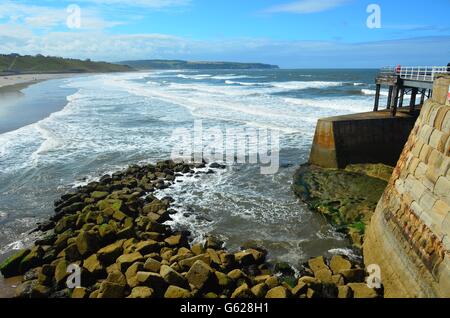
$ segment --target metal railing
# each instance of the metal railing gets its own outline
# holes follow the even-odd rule
[[[448,66],[425,66],[405,67],[403,66],[399,68],[390,66],[389,67],[385,67],[380,70],[380,75],[397,75],[402,79],[422,81],[433,82],[436,74],[450,73]]]
[[[400,67],[400,78],[405,79],[423,81],[433,81],[436,74],[448,73],[448,66],[434,66],[430,67]]]

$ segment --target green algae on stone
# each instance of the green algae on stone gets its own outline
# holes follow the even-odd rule
[[[335,226],[340,230],[346,232],[351,238],[355,246],[359,247],[362,245],[366,225],[368,225],[378,202],[387,185],[387,181],[373,177],[361,172],[333,169],[326,169],[314,166],[304,165],[297,170],[294,177],[293,190],[298,197],[314,210],[319,212],[326,216],[331,222]],[[358,165],[359,171],[364,171],[363,166],[371,172],[379,170],[369,168],[374,165]]]
[[[24,249],[9,257],[1,264],[0,265],[0,271],[6,279],[7,278],[12,277],[20,274],[20,264],[23,259],[30,253],[30,249]]]

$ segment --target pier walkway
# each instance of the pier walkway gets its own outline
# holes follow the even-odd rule
[[[378,111],[382,86],[387,86],[389,91],[387,103],[387,107],[391,112],[391,116],[396,116],[398,109],[403,107],[404,96],[410,95],[409,111],[415,112],[418,94],[420,98],[419,106],[423,105],[426,98],[431,98],[433,91],[433,82],[437,74],[450,74],[450,66],[434,66],[420,67],[422,66],[408,67],[398,66],[396,67],[387,67],[382,69],[376,79],[376,93],[374,107],[374,111]]]

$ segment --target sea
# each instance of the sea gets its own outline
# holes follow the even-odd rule
[[[343,234],[338,232],[319,214],[312,211],[296,198],[291,188],[294,173],[299,164],[307,163],[316,123],[319,118],[372,110],[375,91],[374,80],[378,71],[369,69],[309,70],[270,69],[266,70],[167,70],[91,75],[46,81],[26,88],[18,96],[0,97],[0,261],[17,250],[29,246],[40,233],[31,233],[37,223],[47,219],[53,212],[53,202],[67,191],[133,164],[153,163],[170,158],[174,149],[183,145],[189,138],[174,138],[174,132],[189,134],[199,122],[204,130],[211,128],[225,133],[229,129],[276,133],[279,140],[279,168],[275,173],[263,174],[258,163],[226,163],[226,169],[215,170],[215,173],[186,177],[159,195],[172,195],[177,212],[169,224],[175,228],[191,231],[193,241],[200,241],[207,234],[215,235],[225,242],[226,248],[233,251],[246,246],[258,246],[266,249],[270,260],[287,262],[296,268],[310,257],[335,253],[352,255],[351,244]]]

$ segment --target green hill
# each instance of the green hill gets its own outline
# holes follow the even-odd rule
[[[127,65],[140,70],[147,69],[276,69],[279,67],[275,65],[264,64],[260,63],[247,63],[225,62],[212,62],[194,61],[172,60],[137,60],[135,61],[128,61],[118,62],[118,64]]]
[[[4,74],[49,73],[79,73],[102,72],[121,72],[134,71],[131,67],[125,65],[121,65],[103,62],[96,62],[88,60],[84,60],[72,59],[39,55],[33,56],[23,56],[16,54],[10,54],[8,55],[0,55],[0,74]]]

